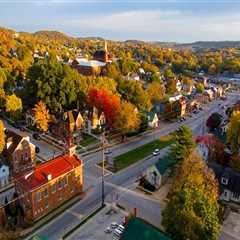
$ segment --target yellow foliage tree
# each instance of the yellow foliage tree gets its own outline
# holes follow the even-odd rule
[[[230,144],[232,149],[234,153],[237,153],[239,149],[240,145],[240,111],[234,111],[231,116],[229,125],[227,133],[227,140],[229,144]]]
[[[116,129],[120,130],[123,135],[130,132],[134,131],[138,129],[140,124],[140,117],[138,111],[137,111],[135,106],[129,102],[125,101],[124,100],[121,104],[121,106],[119,114],[116,119],[115,126]]]
[[[45,104],[41,101],[40,101],[33,107],[35,121],[38,129],[44,132],[46,132],[48,129],[48,127],[50,119],[50,115],[48,110]]]
[[[165,88],[163,84],[156,82],[152,82],[149,86],[147,91],[150,99],[153,104],[157,102],[162,100],[164,98],[165,94]]]
[[[1,154],[3,150],[5,145],[5,140],[4,125],[3,123],[0,119],[0,152]]]
[[[5,104],[6,112],[10,113],[11,117],[16,117],[16,115],[17,113],[22,111],[22,102],[20,98],[19,98],[14,94],[6,96],[6,102]]]

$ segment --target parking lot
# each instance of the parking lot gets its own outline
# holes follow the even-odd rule
[[[117,237],[113,234],[114,230],[111,226],[112,223],[122,224],[124,220],[127,213],[124,212],[120,209],[116,207],[112,207],[108,205],[94,217],[87,222],[87,223],[80,227],[77,231],[67,238],[69,240],[97,240],[102,239],[107,240],[120,239]],[[107,234],[106,230],[107,228],[112,229]]]

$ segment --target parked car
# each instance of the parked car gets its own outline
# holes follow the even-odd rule
[[[118,227],[118,224],[116,222],[112,222],[111,224],[111,228],[114,229]]]
[[[33,133],[32,135],[34,139],[39,140],[41,140],[41,138],[40,134],[37,133]]]
[[[110,149],[106,149],[104,153],[106,154],[104,155],[108,155],[112,153],[112,150]]]
[[[107,233],[111,233],[112,231],[111,227],[107,227],[104,232]]]
[[[36,145],[35,152],[36,154],[40,152],[40,148],[37,146]]]
[[[153,153],[154,156],[158,156],[156,155],[160,154],[160,150],[159,149],[155,149]]]

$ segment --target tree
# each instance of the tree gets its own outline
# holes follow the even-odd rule
[[[5,139],[4,126],[3,122],[0,120],[0,154],[1,154],[5,146]]]
[[[109,127],[112,127],[118,115],[120,108],[120,99],[118,96],[118,95],[110,93],[110,92],[104,89],[101,89],[93,88],[89,90],[88,97],[88,102],[90,106],[95,107],[101,112],[104,112],[104,114],[106,118],[107,123]]]
[[[204,91],[204,85],[201,83],[197,83],[196,85],[196,89],[197,93],[203,93]]]
[[[131,81],[124,80],[120,81],[118,86],[118,90],[124,100],[128,101],[137,106],[137,108],[141,111],[148,111],[151,109],[152,105],[149,97],[147,93],[148,92],[144,90],[143,86],[140,82],[136,81]]]
[[[177,174],[174,178],[173,185],[170,194],[170,199],[163,213],[163,219],[162,223],[167,233],[171,236],[173,240],[184,240],[188,239],[201,240],[218,240],[220,232],[220,227],[218,215],[219,215],[218,196],[218,186],[214,175],[211,170],[209,170],[204,162],[196,152],[191,152],[183,161],[178,170]]]
[[[27,77],[30,80],[27,85],[28,85],[26,93],[31,95],[27,98],[32,100],[30,101],[34,104],[41,100],[47,105],[51,112],[55,113],[66,109],[71,107],[71,104],[77,99],[75,80],[79,75],[75,70],[71,69],[68,65],[59,63],[55,57],[51,55],[47,58],[34,63],[29,69]]]
[[[196,146],[194,140],[193,142],[193,137],[192,132],[190,128],[184,125],[171,134],[175,140],[175,142],[176,143],[172,144],[171,150],[171,154],[174,159],[176,159],[177,162],[181,162],[195,147]]]
[[[216,113],[212,113],[210,117],[207,120],[206,125],[210,130],[211,131],[218,128],[221,124],[222,120],[222,115],[218,114],[220,113],[214,112]]]
[[[120,110],[114,126],[115,128],[121,132],[123,136],[130,132],[134,131],[138,129],[140,124],[140,118],[139,114],[136,110],[136,107],[132,104],[129,102],[123,101],[121,104]]]
[[[168,94],[173,94],[177,92],[177,80],[175,79],[171,79],[167,81],[166,90]]]
[[[48,126],[50,121],[50,115],[48,110],[45,104],[41,101],[37,103],[33,109],[34,113],[34,117],[37,127],[40,131],[46,132],[48,130]]]
[[[227,133],[227,141],[230,145],[234,153],[238,153],[239,152],[240,142],[240,111],[233,111],[233,113],[231,115],[230,121]]]
[[[6,96],[6,102],[5,106],[6,112],[7,112],[11,115],[9,116],[16,118],[18,114],[18,113],[22,111],[22,102],[20,98],[19,98],[14,94]]]
[[[236,170],[236,171],[240,171],[240,156],[237,154],[236,154],[232,156],[230,162],[231,169],[232,168]]]
[[[152,104],[156,103],[160,101],[164,98],[165,94],[165,88],[163,84],[156,82],[151,82],[153,83],[149,84],[148,89],[147,91],[150,99],[152,103]]]

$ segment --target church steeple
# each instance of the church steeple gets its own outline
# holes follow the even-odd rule
[[[106,53],[108,52],[107,45],[107,41],[105,39],[104,44],[104,49]]]

